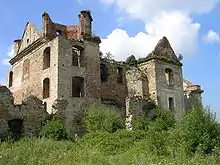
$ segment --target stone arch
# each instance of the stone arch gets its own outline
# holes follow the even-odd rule
[[[49,98],[50,96],[50,79],[49,78],[45,78],[43,81],[43,99]]]
[[[51,51],[50,47],[49,47],[45,48],[45,49],[43,53],[43,69],[46,69],[50,67],[50,61],[51,55]]]

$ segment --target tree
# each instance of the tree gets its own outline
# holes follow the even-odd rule
[[[129,56],[126,60],[126,63],[131,66],[136,66],[137,65],[137,61],[134,55]]]

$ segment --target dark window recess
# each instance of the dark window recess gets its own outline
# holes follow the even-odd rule
[[[50,67],[50,61],[51,55],[50,51],[51,53],[50,47],[48,47],[44,50],[43,57],[43,69],[46,69]]]
[[[102,82],[106,82],[108,79],[109,74],[108,71],[108,67],[104,64],[100,64],[100,72],[101,80]]]
[[[117,82],[119,83],[123,83],[123,69],[120,67],[118,67],[117,70]]]
[[[44,110],[47,111],[47,102],[44,102],[43,106],[44,104]]]
[[[21,139],[23,127],[23,120],[21,119],[12,119],[14,120],[9,120],[8,123],[9,129],[11,133],[12,137],[14,140],[18,140],[20,137]]]
[[[73,66],[77,66],[81,67],[82,66],[81,61],[81,57],[82,59],[81,55],[81,51],[78,49],[74,47],[73,46],[72,53],[72,64]]]
[[[61,35],[62,34],[61,30],[56,30],[56,35]]]
[[[173,75],[173,71],[172,70],[167,68],[165,71],[166,81],[167,85],[173,85],[174,78]]]
[[[49,98],[50,96],[50,82],[49,78],[47,78],[43,80],[43,99]]]
[[[84,79],[81,77],[75,76],[77,77],[73,77],[72,80],[72,97],[76,97],[83,98],[84,96]]]
[[[174,100],[171,96],[169,99],[169,109],[172,111],[174,111]]]
[[[9,74],[9,86],[10,88],[13,84],[13,74],[12,70]]]

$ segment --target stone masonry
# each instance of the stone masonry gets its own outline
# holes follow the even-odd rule
[[[182,74],[182,64],[176,56],[166,37],[164,37],[159,41],[154,50],[150,54],[140,61],[136,61],[136,65],[132,67],[125,62],[119,62],[105,58],[100,56],[100,52],[99,45],[101,41],[100,38],[92,34],[92,23],[93,19],[89,11],[81,11],[79,14],[79,24],[67,26],[53,22],[48,13],[42,13],[42,31],[38,30],[33,23],[28,22],[25,27],[22,38],[14,41],[14,57],[10,60],[11,68],[8,73],[8,86],[13,94],[15,104],[20,104],[31,95],[43,101],[48,113],[56,113],[61,115],[65,125],[69,127],[69,132],[74,132],[74,125],[77,115],[84,111],[86,106],[92,103],[100,103],[113,106],[120,110],[122,116],[125,118],[135,111],[134,105],[138,104],[137,111],[142,110],[149,100],[150,105],[153,101],[157,105],[172,111],[177,118],[181,118],[191,103],[191,100],[201,102],[201,94],[203,91],[199,88],[195,89],[192,84],[184,86],[184,82]],[[131,111],[129,107],[133,107]]]
[[[42,101],[37,98],[33,96],[30,96],[19,105],[15,105],[14,102],[12,94],[8,88],[4,86],[0,86],[0,134],[0,138],[5,137],[5,138],[9,136],[17,137],[22,136],[27,136],[29,137],[36,136],[39,132],[43,122],[46,120],[49,115],[46,111],[42,102]]]

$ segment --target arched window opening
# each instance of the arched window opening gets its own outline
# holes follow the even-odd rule
[[[23,64],[23,76],[24,80],[26,77],[27,79],[29,75],[30,61],[29,59],[26,59]]]
[[[166,81],[167,85],[173,85],[173,80],[174,82],[173,77],[173,71],[171,69],[167,68],[165,71],[165,73]]]
[[[101,63],[100,66],[100,70],[101,82],[106,82],[108,78],[108,68],[105,64]]]
[[[27,41],[27,45],[29,45],[30,40],[28,38]]]
[[[48,47],[44,50],[43,57],[43,69],[46,69],[50,67],[50,53],[51,55],[50,51],[51,53],[50,47]]]
[[[77,77],[73,77],[72,80],[72,97],[76,97],[83,98],[84,96],[84,79],[81,77],[75,76]]]
[[[12,70],[9,74],[9,86],[10,88],[13,84],[13,74]]]
[[[172,111],[174,111],[174,100],[171,96],[168,101],[169,101],[168,106],[168,108]]]
[[[123,83],[123,69],[121,67],[117,67],[117,82],[119,83]]]
[[[50,79],[49,78],[45,78],[43,81],[43,99],[49,98],[50,96]]]
[[[58,35],[58,36],[62,34],[61,30],[56,30],[56,35]]]

